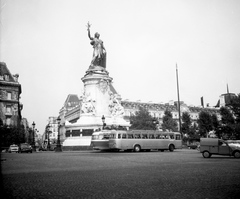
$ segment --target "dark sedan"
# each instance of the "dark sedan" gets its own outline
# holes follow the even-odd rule
[[[32,149],[31,145],[30,145],[27,143],[21,143],[19,146],[19,152],[21,153],[25,152],[28,153],[32,153]]]

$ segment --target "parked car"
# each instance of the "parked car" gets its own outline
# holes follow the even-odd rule
[[[14,152],[18,153],[19,151],[19,147],[17,145],[13,144],[12,146],[11,144],[8,150],[9,153]]]
[[[233,156],[236,158],[240,158],[240,145],[236,143],[237,144],[233,143],[230,144],[223,140],[215,138],[201,138],[200,143],[200,151],[202,154],[204,158],[210,158],[212,154],[217,155],[224,155]]]
[[[30,145],[27,143],[21,143],[19,147],[19,152],[21,153],[25,152],[28,153],[28,152],[32,153],[32,149],[31,145]]]

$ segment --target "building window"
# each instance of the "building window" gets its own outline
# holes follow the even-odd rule
[[[6,118],[6,125],[10,125],[11,123],[11,118]]]
[[[10,100],[11,100],[11,96],[12,96],[11,92],[8,92],[7,95],[7,99]]]
[[[11,106],[7,105],[9,106],[6,106],[6,113],[11,113]]]
[[[5,75],[5,81],[9,81],[9,75]]]

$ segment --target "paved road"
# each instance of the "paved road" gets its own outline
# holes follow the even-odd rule
[[[144,152],[138,153],[128,152],[95,152],[91,151],[79,152],[64,152],[60,153],[48,152],[43,152],[28,154],[15,154],[1,153],[2,175],[6,198],[21,198],[25,199],[32,198],[43,199],[52,198],[98,198],[96,199],[115,198],[123,199],[132,198],[140,198],[144,199],[153,198],[210,198],[239,198],[240,194],[240,159],[235,159],[231,157],[217,156],[213,156],[209,159],[204,159],[197,150],[191,150],[185,149],[172,152]]]

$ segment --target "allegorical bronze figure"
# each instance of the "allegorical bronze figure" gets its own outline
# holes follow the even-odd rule
[[[98,66],[105,68],[106,68],[106,52],[105,48],[103,44],[103,41],[99,39],[100,35],[100,34],[96,32],[94,35],[94,37],[95,38],[91,37],[90,30],[90,26],[91,26],[89,22],[88,21],[87,27],[88,33],[88,37],[89,37],[91,41],[90,43],[93,47],[94,48],[92,61],[91,62],[90,68],[92,69]]]

